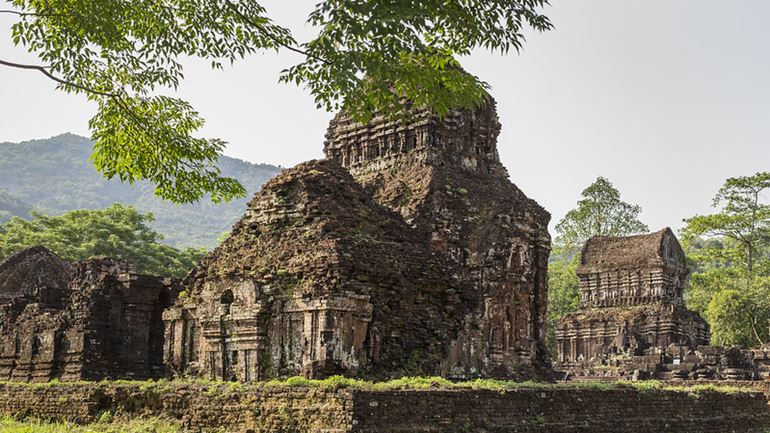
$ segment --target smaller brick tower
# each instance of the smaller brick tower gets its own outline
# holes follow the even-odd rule
[[[580,267],[577,272],[580,281],[581,299],[579,310],[566,316],[559,324],[556,332],[560,367],[580,375],[623,375],[630,370],[641,370],[653,373],[656,365],[660,363],[659,353],[663,352],[671,345],[690,348],[708,344],[709,326],[699,315],[687,309],[683,301],[683,286],[687,273],[683,251],[672,231],[667,228],[654,233],[624,237],[596,237],[589,240],[583,248]]]

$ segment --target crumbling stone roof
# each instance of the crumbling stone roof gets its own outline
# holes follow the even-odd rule
[[[376,203],[343,167],[331,160],[312,160],[285,171],[266,184],[250,203],[244,217],[235,225],[229,238],[204,259],[186,279],[185,287],[209,278],[232,276],[253,278],[264,284],[318,296],[331,291],[357,291],[368,284],[361,284],[365,280],[410,280],[430,286],[445,279],[434,256],[427,248],[413,242],[413,231],[398,214]]]
[[[582,250],[581,265],[578,273],[587,273],[601,270],[646,268],[656,266],[684,264],[684,256],[679,244],[670,228],[665,228],[656,232],[645,234],[621,237],[610,237],[600,236],[589,239]]]
[[[463,307],[443,258],[436,254],[403,219],[400,214],[381,205],[356,182],[347,170],[332,160],[313,160],[284,171],[266,184],[250,203],[245,215],[234,227],[230,236],[198,264],[185,280],[186,295],[184,303],[195,307],[195,313],[202,326],[221,323],[220,299],[227,299],[238,319],[233,321],[243,323],[253,317],[260,317],[261,329],[279,329],[282,335],[273,337],[271,351],[282,351],[281,341],[299,338],[283,331],[297,314],[289,312],[308,302],[321,300],[338,305],[360,299],[370,310],[364,323],[372,322],[377,330],[360,337],[370,342],[362,354],[375,350],[379,372],[394,372],[405,368],[409,360],[419,356],[421,365],[438,365],[447,353],[442,343],[456,334]],[[343,319],[339,310],[341,306],[328,316],[330,322],[312,326],[312,332]],[[241,282],[255,283],[252,290],[234,289]],[[265,365],[269,362],[264,355],[259,361]],[[363,308],[353,314],[366,316]],[[308,334],[305,341],[309,342],[315,338]],[[311,327],[307,322],[301,332]],[[276,368],[290,368],[278,363]]]
[[[69,264],[47,248],[40,246],[36,246],[19,251],[0,262],[0,303],[19,297],[34,297],[38,295],[40,290],[44,288],[65,289],[68,285],[70,278],[70,269]]]

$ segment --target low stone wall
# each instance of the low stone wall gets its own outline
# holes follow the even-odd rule
[[[0,385],[0,413],[21,417],[75,421],[79,423],[88,423],[96,420],[104,411],[132,416],[165,417],[180,420],[183,426],[191,432],[208,432],[223,428],[228,432],[309,432],[340,433],[349,431],[352,424],[352,395],[344,390],[328,390],[309,388],[246,386],[242,387],[171,384],[144,385],[94,384],[33,385],[13,384]]]
[[[357,431],[370,433],[445,432],[504,432],[575,433],[580,432],[603,433],[637,433],[666,432],[691,433],[708,432],[731,433],[767,432],[770,427],[770,411],[762,393],[742,393],[728,394],[706,391],[696,395],[685,392],[641,391],[630,389],[596,390],[588,389],[556,389],[552,390],[521,390],[499,393],[492,391],[428,391],[356,392],[353,399],[354,418],[357,422]]]
[[[506,391],[445,389],[380,391],[359,389],[331,389],[250,385],[234,387],[179,384],[174,383],[152,385],[99,383],[95,384],[18,385],[12,384],[0,385],[0,413],[41,418],[90,422],[106,411],[134,416],[163,416],[178,419],[192,432],[208,432],[222,427],[226,432],[345,433],[466,433],[470,432],[567,433],[641,433],[670,431],[681,433],[766,433],[770,428],[770,412],[765,395],[757,392],[744,392],[728,394],[709,391],[688,392],[655,390],[570,388],[522,389]]]

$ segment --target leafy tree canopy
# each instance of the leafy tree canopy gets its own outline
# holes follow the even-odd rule
[[[28,221],[14,216],[9,222],[0,225],[0,259],[28,247],[39,245],[45,246],[67,260],[78,260],[98,256],[108,256],[123,259],[137,266],[139,272],[180,277],[187,273],[204,254],[206,250],[189,248],[182,250],[160,243],[161,236],[149,228],[148,223],[152,221],[152,214],[141,214],[131,207],[115,204],[103,210],[79,210],[68,212],[60,216],[48,216],[32,211],[33,219]]]
[[[688,306],[704,315],[711,325],[712,341],[717,344],[729,345],[734,344],[749,346],[770,342],[770,206],[765,195],[770,189],[770,173],[764,172],[750,176],[729,178],[715,196],[713,206],[719,211],[713,214],[696,216],[685,220],[686,225],[682,232],[683,242],[692,271],[687,285],[686,298]]]
[[[548,0],[389,1],[323,0],[317,4],[307,20],[319,31],[315,38],[302,44],[295,40],[290,30],[274,22],[258,2],[251,0],[5,0],[9,8],[0,11],[18,18],[12,26],[12,41],[38,56],[42,64],[31,65],[0,58],[0,65],[39,71],[57,82],[61,91],[82,94],[98,104],[98,111],[89,124],[95,144],[92,160],[103,175],[131,183],[140,180],[151,180],[158,196],[177,202],[194,202],[209,194],[215,202],[243,196],[244,188],[234,179],[222,175],[215,163],[225,143],[218,139],[206,139],[195,136],[204,121],[189,102],[161,94],[163,89],[176,88],[183,78],[182,58],[189,57],[208,59],[216,69],[262,50],[289,50],[303,55],[303,61],[283,71],[280,80],[306,86],[321,109],[346,109],[362,120],[377,112],[401,113],[406,100],[442,115],[454,108],[476,107],[486,99],[486,83],[462,71],[454,57],[481,48],[504,53],[522,46],[525,25],[541,31],[551,29],[551,22],[540,11]]]
[[[638,205],[632,205],[621,200],[620,193],[609,180],[603,177],[598,177],[592,184],[582,191],[582,197],[577,203],[577,207],[570,211],[566,215],[556,226],[556,246],[571,249],[580,249],[587,240],[594,236],[625,236],[649,231],[648,227],[637,218],[643,209]]]
[[[770,172],[761,172],[752,176],[729,178],[713,199],[713,207],[721,208],[720,212],[709,215],[701,215],[685,220],[687,225],[683,233],[686,238],[691,238],[701,236],[726,238],[737,242],[743,250],[743,258],[747,272],[752,273],[756,257],[761,247],[770,244],[770,202],[764,200],[764,193],[770,190]]]

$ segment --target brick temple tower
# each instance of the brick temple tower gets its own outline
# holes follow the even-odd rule
[[[548,359],[544,345],[547,295],[547,263],[550,250],[550,237],[547,230],[551,215],[510,182],[507,171],[498,158],[497,141],[500,127],[494,101],[491,97],[487,105],[476,111],[454,111],[441,120],[423,111],[414,112],[410,123],[405,124],[379,116],[363,126],[342,112],[333,119],[328,130],[325,151],[327,157],[340,163],[383,205],[398,212],[434,252],[446,258],[449,267],[447,271],[458,284],[459,293],[468,308],[466,316],[462,318],[463,328],[448,344],[448,354],[442,366],[442,374],[452,377],[490,376],[495,377],[525,377],[547,369]]]
[[[0,380],[30,381],[65,380],[140,379],[165,377],[166,373],[162,361],[163,334],[162,311],[173,303],[178,291],[176,280],[137,273],[127,262],[105,258],[68,262],[44,247],[32,247],[13,254],[0,263]]]
[[[650,370],[660,362],[659,355],[672,345],[694,349],[699,346],[708,344],[708,325],[701,317],[684,306],[683,291],[687,271],[683,251],[672,231],[667,228],[654,233],[624,237],[596,237],[589,240],[583,248],[580,267],[577,272],[580,281],[581,299],[579,310],[563,318],[556,332],[559,354],[558,362],[561,368],[578,374],[595,375],[623,375],[623,369]]]
[[[551,215],[512,184],[498,157],[496,143],[500,127],[493,100],[477,111],[456,111],[442,119],[416,110],[408,123],[377,117],[367,124],[357,123],[343,113],[333,119],[328,130],[324,149],[328,160],[303,163],[271,180],[254,198],[229,238],[198,265],[185,281],[185,296],[163,315],[166,325],[165,360],[176,372],[243,381],[300,374],[316,378],[336,374],[376,378],[409,375],[439,375],[455,378],[489,377],[526,378],[547,376],[549,369],[545,347],[546,269],[551,242],[546,228]]]

